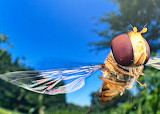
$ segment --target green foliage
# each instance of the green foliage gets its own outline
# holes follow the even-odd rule
[[[2,108],[0,108],[0,114],[22,114],[16,111],[12,111]]]
[[[55,112],[47,112],[44,114],[86,114],[83,112],[79,111],[75,111],[63,110],[59,110]]]
[[[105,24],[107,28],[101,31],[97,30],[95,30],[102,38],[103,36],[103,40],[99,42],[90,43],[90,45],[95,46],[98,50],[101,49],[105,49],[109,47],[110,47],[110,42],[112,38],[118,34],[126,32],[129,32],[126,30],[130,30],[131,28],[130,24],[134,26],[138,27],[138,30],[142,29],[144,25],[146,25],[147,23],[148,32],[144,34],[146,40],[149,42],[150,46],[152,52],[155,52],[160,49],[160,41],[157,39],[160,39],[160,31],[159,33],[160,27],[160,1],[158,0],[109,0],[116,4],[118,9],[116,12],[112,12],[104,15],[104,16],[99,19],[100,24]],[[107,26],[108,24],[109,26],[109,27]]]
[[[49,109],[47,110],[46,111],[47,114],[50,113],[64,112],[62,111],[66,112],[65,111],[72,113],[73,112],[77,112],[86,113],[89,109],[89,107],[87,106],[82,107],[74,104],[69,103],[64,105],[63,104],[59,105],[55,105]]]

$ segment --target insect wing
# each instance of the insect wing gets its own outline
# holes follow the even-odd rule
[[[59,94],[68,93],[75,91],[81,88],[85,85],[85,79],[100,68],[100,65],[96,65],[94,66],[85,66],[77,68],[63,69],[48,70],[42,71],[24,71],[12,72],[0,75],[0,78],[15,85],[25,88],[25,89],[39,93],[53,95]]]
[[[160,58],[154,57],[152,59],[151,57],[146,65],[147,66],[151,66],[159,70],[160,70]]]

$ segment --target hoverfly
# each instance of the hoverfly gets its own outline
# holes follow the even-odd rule
[[[102,88],[100,90],[99,95],[99,99],[101,102],[105,102],[110,100],[119,94],[122,95],[125,89],[131,89],[135,80],[142,86],[146,86],[146,84],[142,84],[139,80],[139,75],[144,75],[143,72],[142,73],[145,64],[149,66],[156,67],[154,68],[160,69],[160,59],[158,58],[151,58],[149,61],[150,55],[150,48],[147,42],[142,36],[141,34],[147,32],[147,28],[144,27],[140,32],[138,32],[136,27],[133,27],[133,31],[129,32],[128,34],[126,33],[121,34],[114,37],[111,42],[111,50],[109,54],[104,63],[104,64],[95,65],[91,66],[83,66],[78,68],[64,69],[60,69],[40,71],[23,71],[11,72],[0,75],[1,80],[2,79],[25,89],[39,93],[53,95],[73,92],[83,87],[85,83],[85,79],[89,76],[94,72],[98,70],[102,71],[103,76],[99,76],[99,77],[103,82]],[[69,83],[62,85],[58,85],[59,83],[64,81],[66,81]]]

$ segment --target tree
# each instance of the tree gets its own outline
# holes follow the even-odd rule
[[[99,42],[90,43],[90,45],[95,46],[96,46],[97,49],[105,49],[109,47],[110,47],[110,42],[113,37],[120,33],[126,32],[131,29],[131,25],[139,28],[139,30],[142,29],[147,23],[148,32],[144,34],[144,35],[150,46],[151,50],[151,52],[158,52],[156,51],[160,49],[160,41],[157,39],[160,39],[160,31],[159,33],[160,27],[160,1],[158,0],[109,0],[118,5],[118,11],[106,14],[100,18],[99,17],[99,22],[106,25],[106,26],[109,25],[109,27],[102,31],[95,30],[102,38],[103,36],[103,40]]]

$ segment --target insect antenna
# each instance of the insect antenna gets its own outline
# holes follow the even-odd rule
[[[145,24],[143,28],[140,32],[141,34],[147,32],[147,27],[146,29],[147,24]]]
[[[128,24],[132,27],[133,30],[133,28],[132,24]]]
[[[145,27],[149,24],[147,23],[146,23],[143,28],[147,28]]]
[[[135,27],[131,26],[133,25],[131,24],[128,22],[127,21],[128,25],[129,29],[128,27],[128,33],[132,31],[133,29]],[[130,26],[132,29],[132,30],[130,30]]]

